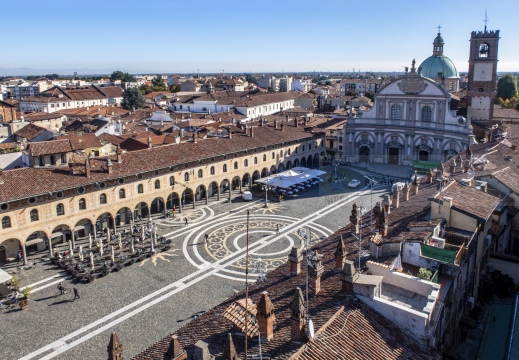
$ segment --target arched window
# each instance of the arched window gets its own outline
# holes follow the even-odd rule
[[[401,118],[401,106],[399,105],[392,105],[391,110],[391,120],[400,120]]]
[[[137,193],[142,194],[144,191],[143,186],[142,184],[138,184],[137,189]]]
[[[54,155],[50,155],[50,163],[51,165],[55,165],[56,161],[55,163],[55,157]]]
[[[184,180],[185,182],[189,181],[189,173],[185,173],[184,176]]]
[[[312,148],[312,144],[309,144],[309,150],[313,149]]]
[[[254,164],[257,164],[258,162],[257,157],[254,157]]]
[[[213,175],[215,175],[215,167],[213,166],[211,166],[210,170],[210,174]]]
[[[3,229],[8,228],[9,228],[13,225],[11,225],[11,221],[9,216],[4,216],[2,219],[2,227]]]
[[[171,176],[169,180],[170,184],[170,186],[174,186],[175,184],[175,180],[174,176]]]
[[[125,197],[125,191],[124,189],[120,189],[119,192],[119,197],[120,199],[124,199]]]
[[[203,173],[202,169],[199,169],[198,172],[198,178],[202,178],[203,177]]]
[[[83,197],[81,200],[80,198],[78,205],[79,203],[79,210],[86,210],[86,201]]]
[[[272,152],[272,159],[275,159],[275,154],[276,153]]]
[[[156,181],[155,179],[154,185],[155,189],[160,189],[161,185],[160,182],[161,181],[157,179]]]
[[[238,163],[236,162],[234,162],[234,169],[238,169]]]
[[[263,161],[265,162],[267,159],[267,157],[265,153],[263,156]]]
[[[39,219],[38,210],[34,209],[30,211],[30,218],[31,222],[38,221]]]
[[[57,216],[61,216],[65,215],[64,206],[64,205],[60,203],[61,204],[57,204],[56,209]]]
[[[227,164],[223,164],[223,172],[227,172]]]
[[[422,109],[422,113],[421,120],[424,122],[431,122],[432,120],[432,111],[430,106],[424,106]]]
[[[106,194],[101,194],[100,197],[100,204],[106,204],[107,202],[107,198]]]
[[[291,153],[291,149],[289,147],[288,151],[288,155],[292,154]]]
[[[248,159],[245,159],[244,162],[244,167],[247,167],[248,165]]]
[[[305,146],[303,143],[302,148],[303,153],[305,150]]]

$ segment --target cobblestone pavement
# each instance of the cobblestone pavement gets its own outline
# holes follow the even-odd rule
[[[352,178],[364,179],[361,174],[350,168],[339,168],[343,178],[328,182],[328,176],[322,176],[325,180],[320,186],[280,202],[272,202],[265,208],[263,199],[255,198],[251,203],[235,197],[230,203],[217,202],[178,214],[176,218],[157,220],[159,234],[172,240],[171,249],[155,255],[146,261],[138,263],[87,284],[74,284],[57,268],[45,262],[23,273],[22,284],[31,286],[33,290],[28,310],[2,309],[0,314],[5,328],[0,338],[3,349],[2,358],[41,359],[105,359],[110,332],[116,331],[124,345],[126,358],[130,358],[150,345],[178,328],[196,316],[218,304],[245,286],[244,276],[247,221],[247,210],[249,214],[250,281],[255,281],[258,275],[251,269],[258,260],[269,270],[283,263],[292,246],[302,246],[299,228],[308,228],[312,245],[348,223],[352,202],[362,200],[368,209],[371,198],[369,188],[349,189],[346,184]],[[81,298],[73,301],[73,294],[55,297],[56,285],[61,280],[69,287],[78,287]],[[373,201],[383,194],[387,187],[380,186],[373,190]],[[184,225],[185,216],[190,220],[188,226]],[[326,168],[332,174],[334,169]]]

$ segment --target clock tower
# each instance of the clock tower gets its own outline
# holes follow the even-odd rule
[[[469,121],[482,121],[486,122],[492,120],[493,116],[493,108],[497,90],[497,74],[499,30],[493,31],[487,31],[486,26],[484,31],[475,31],[471,32],[468,83],[467,93],[468,99],[468,108],[467,117]]]

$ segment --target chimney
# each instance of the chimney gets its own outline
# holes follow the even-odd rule
[[[309,268],[309,294],[317,295],[320,291],[320,287],[321,277],[324,271],[324,267],[321,261],[320,256],[316,250],[311,260],[311,265]]]
[[[232,134],[231,127],[229,127],[228,130],[228,135],[229,139],[232,139]]]
[[[350,220],[351,224],[355,226],[355,234],[358,234],[360,229],[360,210],[358,207],[357,203],[354,203],[352,206],[352,212],[351,210]]]
[[[264,119],[262,118],[260,118],[259,123],[260,127],[263,127],[264,125]]]
[[[471,166],[471,161],[470,159],[466,159],[463,164],[463,169],[464,173],[467,173]]]
[[[454,174],[456,170],[456,165],[457,165],[455,157],[453,157],[450,162],[450,166],[449,171],[451,174]]]
[[[385,210],[386,214],[389,214],[390,212],[391,199],[389,194],[385,194],[382,203],[383,209]]]
[[[387,236],[388,230],[388,222],[387,217],[388,219],[388,214],[385,209],[385,206],[384,206],[381,211],[379,217],[379,234],[383,237]]]
[[[187,353],[181,346],[178,340],[178,336],[176,335],[172,335],[169,347],[167,351],[164,355],[163,360],[187,360]]]
[[[116,333],[114,331],[111,335],[111,336],[109,344],[107,348],[108,354],[108,360],[124,360],[123,351],[123,346],[120,341]]]
[[[400,195],[399,193],[398,186],[395,184],[393,187],[392,201],[392,205],[394,208],[398,208],[399,206]]]
[[[119,145],[117,147],[117,153],[116,151],[117,157],[117,161],[120,165],[122,162],[122,151]]]
[[[342,284],[341,292],[348,294],[353,294],[353,283],[358,279],[359,275],[356,271],[355,266],[353,261],[346,260],[343,268],[340,275],[340,280]]]
[[[192,137],[193,141],[193,143],[195,143],[196,145],[197,141],[197,138],[196,133],[193,133]]]
[[[95,158],[93,154],[91,152],[91,154],[88,159],[89,159],[89,163],[90,167],[93,167],[94,164],[93,163],[94,158]]]
[[[433,202],[431,205],[435,207],[437,206],[437,218],[445,219],[447,223],[447,227],[448,225],[449,227],[450,221],[451,208],[453,203],[453,199],[454,198],[445,196],[442,198],[438,199],[439,203],[437,205]],[[433,214],[433,211],[431,211],[431,214]]]
[[[337,245],[336,250],[334,253],[335,260],[336,262],[336,270],[341,271],[343,267],[344,260],[347,253],[343,239],[342,234],[340,238],[338,241]]]
[[[406,183],[403,188],[403,201],[409,201],[410,192],[410,188],[408,184],[409,183]]]
[[[233,342],[231,333],[229,333],[228,336],[224,352],[223,359],[226,360],[239,360],[235,347]]]
[[[290,320],[291,324],[291,341],[301,342],[306,339],[306,333],[305,329],[306,323],[306,306],[301,289],[302,288],[296,287],[294,291],[293,299],[291,305],[291,316]]]
[[[263,340],[269,341],[273,338],[274,324],[275,319],[274,312],[274,308],[272,302],[268,296],[268,292],[263,291],[260,299],[257,305],[257,310],[256,317],[258,321],[258,327],[260,334],[260,339],[265,339]]]
[[[304,118],[304,126],[306,127],[308,124],[308,118],[306,115]]]
[[[293,246],[295,247],[292,247],[291,251],[288,257],[288,261],[290,262],[290,276],[294,276],[299,274],[301,270],[301,263],[303,260],[303,256],[301,252],[300,248]]]
[[[373,214],[376,219],[376,223],[375,228],[378,229],[380,224],[379,223],[379,217],[381,210],[382,207],[380,202],[377,202],[374,208],[373,209]]]
[[[175,144],[179,144],[181,140],[180,136],[175,136],[175,142],[174,140]]]
[[[281,131],[284,131],[284,125],[285,127],[284,123],[281,123]]]
[[[107,161],[107,170],[109,175],[113,174],[113,164],[111,160],[109,158]]]
[[[253,126],[251,126],[250,129],[250,137],[254,137],[253,130]]]
[[[277,129],[278,121],[277,119],[274,119],[274,129]]]
[[[412,187],[414,196],[415,194],[416,196],[419,192],[419,186],[417,178],[417,175],[415,171],[415,176],[413,180]]]
[[[288,114],[286,115],[285,116],[285,122],[287,122],[288,124],[289,118]]]
[[[194,347],[194,351],[193,360],[213,360],[214,358],[210,353],[208,348],[208,344],[205,342],[201,340],[200,340],[195,343]]]
[[[90,166],[89,159],[86,159],[85,162],[85,176],[88,178],[90,178],[91,174],[91,170]]]
[[[152,140],[150,135],[148,138],[148,148],[151,149],[152,147]]]
[[[295,116],[294,121],[294,125],[297,129],[298,127],[298,121],[297,116]]]

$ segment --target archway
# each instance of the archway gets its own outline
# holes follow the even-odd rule
[[[117,226],[125,225],[126,224],[130,224],[131,220],[133,220],[132,215],[130,208],[126,207],[122,207],[117,213],[115,218],[115,222]]]
[[[307,164],[306,162],[307,167],[312,168],[313,168],[313,159],[311,155],[309,155],[307,159]]]
[[[186,207],[190,204],[192,204],[192,207],[195,208],[195,203],[193,197],[193,190],[189,188],[186,188],[182,193],[181,199],[182,207]]]
[[[231,194],[230,187],[231,189],[231,184],[228,179],[224,179],[220,184],[219,190],[219,194],[223,194],[226,192],[228,192],[228,198],[231,199]]]
[[[292,161],[288,161],[286,165],[286,170],[290,170],[293,166],[292,165]]]
[[[48,242],[48,237],[46,233],[42,231],[36,231],[29,235],[25,243],[25,250],[26,254],[29,254],[35,252],[42,251],[49,248],[48,247],[49,243]]]
[[[260,176],[261,178],[269,176],[269,173],[267,168],[263,168],[261,172],[261,176]]]
[[[429,161],[429,152],[424,150],[419,150],[418,156],[418,160],[423,161]]]
[[[195,197],[196,201],[201,201],[199,200],[205,199],[207,205],[207,193],[205,185],[200,185],[196,188],[195,193]]]
[[[398,165],[399,163],[399,157],[400,149],[396,147],[390,147],[388,150],[388,162],[389,164]]]
[[[270,175],[276,174],[277,170],[276,172],[276,168],[273,164],[270,169]]]
[[[284,170],[284,164],[282,163],[281,162],[278,166],[278,172],[283,172]]]
[[[301,162],[301,167],[307,167],[306,158],[307,157],[302,157]]]
[[[114,227],[114,222],[111,214],[109,213],[103,213],[97,218],[95,226],[96,234],[99,232],[104,232],[108,233],[108,231],[113,229]]]
[[[210,183],[208,189],[208,197],[210,197],[217,196],[217,200],[220,200],[220,195],[219,188],[218,184],[214,181]]]
[[[252,177],[252,182],[254,182],[256,180],[260,179],[261,175],[260,177],[260,172],[257,170],[253,172]]]
[[[313,168],[318,168],[319,166],[319,154],[314,154],[313,163]]]
[[[55,227],[51,233],[51,246],[53,246],[56,244],[61,243],[65,243],[72,238],[71,234],[71,230],[69,226],[67,225],[60,225],[56,227]]]
[[[241,192],[242,183],[240,178],[237,176],[233,178],[232,183],[232,190],[239,190]]]
[[[250,188],[251,184],[251,177],[249,173],[245,173],[242,178],[242,188],[245,187],[246,187]]]
[[[134,219],[144,219],[148,217],[149,215],[149,208],[147,203],[145,202],[140,202],[142,203],[137,204],[134,210]]]
[[[8,258],[16,258],[19,251],[20,251],[21,247],[21,241],[15,238],[11,238],[5,240],[0,243],[0,263],[6,263]]]
[[[293,167],[298,167],[300,166],[300,162],[299,159],[295,159],[293,165]]]
[[[174,205],[177,209],[180,207],[180,201],[179,196],[177,192],[172,192],[168,197],[166,203],[167,209],[173,209]]]
[[[359,148],[359,162],[369,162],[370,149],[368,146],[364,145]]]
[[[150,207],[150,211],[151,215],[158,214],[162,214],[165,208],[164,201],[165,200],[161,197],[156,197],[152,202]]]

